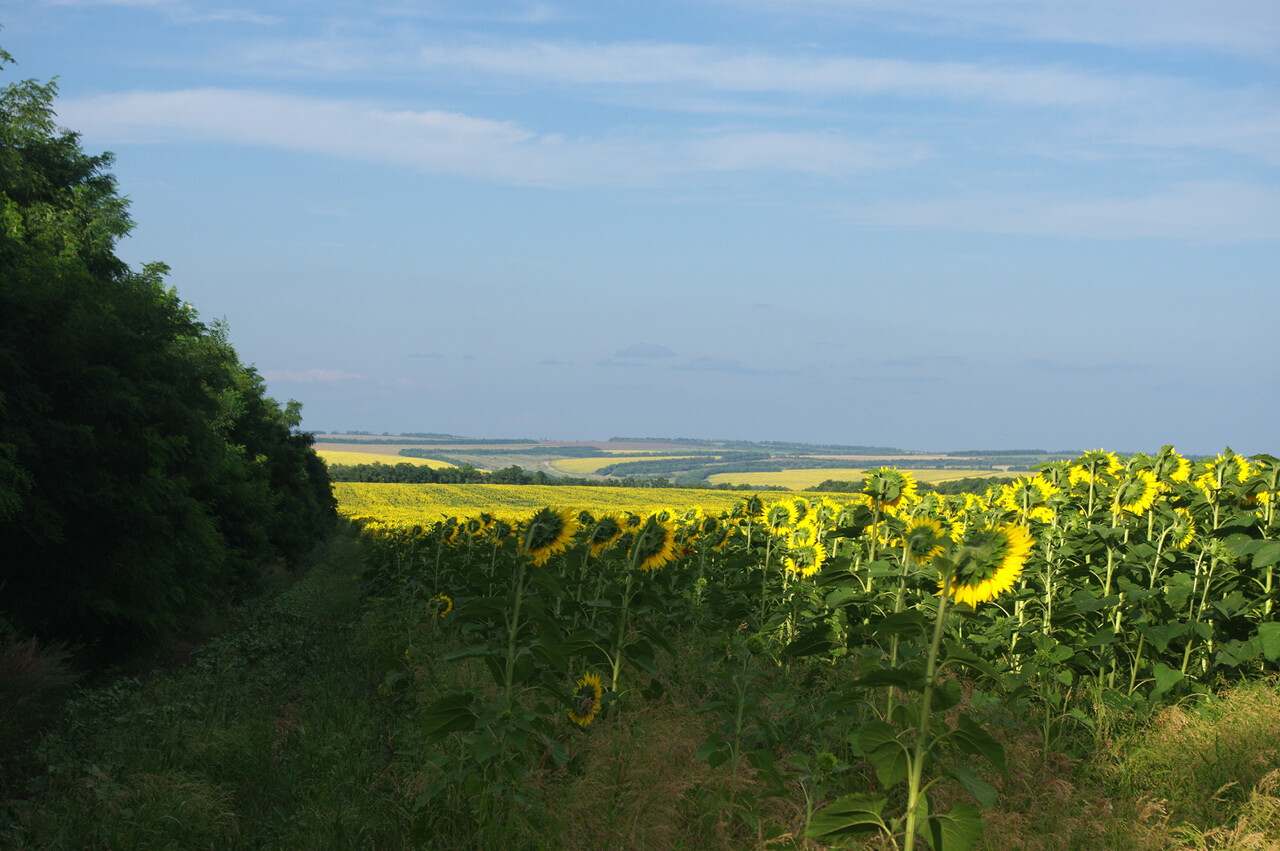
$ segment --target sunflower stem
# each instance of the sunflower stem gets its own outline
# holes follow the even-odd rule
[[[934,690],[938,655],[945,624],[951,589],[951,570],[945,576],[926,665],[924,685],[916,739],[909,768],[908,797],[903,848],[914,849],[920,799],[922,792],[921,783],[926,752],[929,748],[929,728],[932,694]]]

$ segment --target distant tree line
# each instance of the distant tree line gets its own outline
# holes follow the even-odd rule
[[[662,477],[645,478],[627,477],[612,479],[602,479],[547,475],[544,471],[528,472],[515,464],[492,472],[480,470],[469,464],[452,467],[435,468],[403,462],[396,464],[377,463],[349,465],[333,464],[329,466],[329,479],[336,482],[402,483],[417,484],[480,484],[639,487],[676,487],[671,481]]]
[[[0,89],[0,543],[0,642],[20,635],[76,642],[102,662],[162,638],[224,600],[258,584],[268,561],[297,559],[333,526],[335,508],[324,466],[312,449],[312,436],[299,432],[300,405],[271,400],[257,371],[241,363],[221,324],[205,325],[164,281],[165,267],[155,263],[135,272],[114,255],[115,243],[131,229],[126,200],[117,193],[109,155],[87,156],[76,134],[55,127],[54,84],[27,80]],[[0,50],[0,69],[13,60]]]

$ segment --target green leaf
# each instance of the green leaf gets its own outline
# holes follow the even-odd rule
[[[957,747],[970,754],[982,756],[1002,772],[1006,771],[1005,753],[1002,746],[980,725],[967,714],[960,714],[956,727],[949,735]]]
[[[989,808],[995,805],[997,797],[997,789],[983,780],[975,773],[967,767],[959,766],[952,774],[983,808]]]
[[[998,677],[998,673],[993,665],[988,661],[955,643],[947,642],[945,646],[946,654],[946,664],[956,663],[993,677]]]
[[[907,779],[909,771],[910,759],[905,747],[896,739],[897,730],[886,722],[875,720],[863,724],[856,733],[857,740],[863,754],[874,766],[881,784],[887,788]]]
[[[885,797],[866,794],[852,794],[839,797],[827,807],[811,817],[805,836],[813,839],[888,831],[881,814],[887,802]]]
[[[975,808],[965,802],[957,802],[949,812],[932,815],[929,821],[929,840],[934,851],[965,851],[974,847],[981,838],[983,830],[981,815]]]
[[[1280,541],[1268,541],[1254,553],[1252,565],[1256,568],[1262,568],[1272,566],[1280,562]]]
[[[1258,639],[1263,655],[1270,661],[1277,661],[1280,657],[1280,623],[1274,622],[1266,622],[1258,625]]]
[[[1161,695],[1168,691],[1184,678],[1182,671],[1170,668],[1162,662],[1158,662],[1155,666],[1153,673],[1156,685],[1152,697]]]
[[[908,633],[919,633],[923,635],[926,629],[924,619],[921,613],[915,610],[888,614],[872,627],[872,633],[877,636],[890,636]]]
[[[438,739],[452,732],[466,732],[474,729],[477,715],[474,709],[474,697],[469,694],[455,694],[438,699],[427,708],[423,721],[423,734],[429,740]]]
[[[817,624],[804,631],[784,649],[784,653],[788,656],[797,658],[828,653],[832,648],[831,636],[832,632],[830,624],[824,621]]]
[[[1191,622],[1186,621],[1153,625],[1139,625],[1138,629],[1159,653],[1165,653],[1171,640],[1181,637],[1191,627]]]

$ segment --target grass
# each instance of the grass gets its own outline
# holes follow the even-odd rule
[[[32,757],[45,768],[16,788],[6,788],[0,816],[0,845],[12,848],[285,848],[405,848],[404,789],[397,785],[396,754],[388,747],[387,731],[398,722],[374,699],[376,668],[359,641],[358,548],[352,537],[336,539],[306,575],[284,593],[243,607],[234,629],[200,647],[183,668],[153,676],[119,677],[66,701],[62,720],[47,731]]]

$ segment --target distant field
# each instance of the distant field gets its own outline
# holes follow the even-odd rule
[[[816,486],[827,480],[846,481],[861,481],[862,470],[850,468],[819,468],[788,470],[773,472],[719,473],[708,475],[708,481],[713,484],[726,484],[745,486],[772,486],[800,490]],[[976,476],[984,477],[1001,476],[1013,478],[1022,473],[982,470],[903,469],[919,482],[935,484],[941,482]]]
[[[456,466],[447,462],[434,459],[415,458],[399,456],[394,453],[366,452],[358,452],[319,448],[316,453],[328,464],[354,465],[363,464],[390,464],[407,463],[415,465],[427,465],[434,469],[447,468]]]
[[[468,485],[339,483],[332,485],[340,513],[353,518],[373,518],[392,523],[430,523],[447,516],[466,516],[485,511],[508,515],[520,515],[544,506],[590,510],[594,513],[618,513],[630,511],[641,515],[660,509],[682,509],[697,505],[716,512],[729,509],[751,493],[699,489],[547,486],[530,485],[518,486],[475,484]],[[815,494],[793,494],[775,492],[758,494],[767,503],[789,497],[813,498]],[[838,494],[824,494],[830,498],[839,498]]]
[[[601,468],[609,465],[637,461],[651,461],[700,456],[678,455],[626,455],[620,454],[607,457],[569,458],[553,461],[551,466],[563,472],[576,475],[592,474]]]

